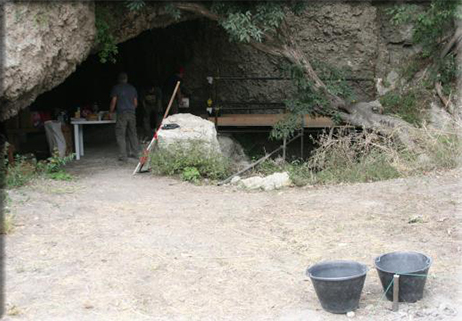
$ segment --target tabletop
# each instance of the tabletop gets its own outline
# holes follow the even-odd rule
[[[84,118],[76,119],[78,118],[71,118],[71,124],[103,124],[116,123],[116,120],[91,120],[89,121]]]

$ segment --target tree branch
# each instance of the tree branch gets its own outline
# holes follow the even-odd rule
[[[445,109],[450,113],[452,114],[454,107],[450,99],[450,97],[448,98],[445,97],[442,91],[442,86],[440,82],[436,82],[435,84],[435,88],[437,95],[440,99],[443,104]]]
[[[445,57],[452,49],[455,46],[459,46],[460,43],[462,39],[462,31],[459,30],[453,35],[451,39],[446,45],[442,51],[440,57],[441,59]]]
[[[173,3],[175,7],[181,10],[188,12],[199,14],[207,18],[215,21],[219,21],[220,17],[220,16],[214,13],[201,4],[189,2],[183,2],[179,3],[175,2],[176,3]]]

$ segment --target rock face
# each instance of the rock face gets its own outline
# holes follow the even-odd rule
[[[176,114],[166,118],[163,123],[164,125],[173,124],[179,125],[181,127],[174,129],[161,129],[158,133],[158,146],[161,148],[166,148],[172,144],[187,144],[192,141],[200,141],[203,145],[207,149],[213,152],[220,153],[220,147],[217,138],[217,134],[214,123],[191,114],[184,113],[182,114]]]
[[[5,22],[2,37],[4,41],[3,88],[0,88],[0,121],[13,116],[21,109],[29,106],[38,96],[62,83],[91,52],[96,53],[95,6],[93,2],[55,2],[9,2],[3,6]],[[411,26],[399,27],[393,26],[384,10],[390,5],[379,1],[349,2],[312,2],[304,14],[288,18],[294,39],[310,58],[340,67],[351,68],[352,85],[356,90],[357,100],[370,100],[376,96],[376,78],[386,79],[395,66],[402,62],[419,49],[409,43]],[[256,51],[248,46],[229,42],[224,30],[211,21],[204,20],[204,30],[199,32],[196,40],[190,44],[192,60],[185,65],[188,75],[184,85],[198,96],[205,97],[211,93],[205,77],[218,74],[225,76],[276,76],[281,74],[280,67],[284,61]],[[116,41],[121,42],[132,38],[149,29],[163,27],[186,20],[198,18],[192,15],[183,14],[180,21],[176,21],[166,12],[163,5],[149,3],[147,10],[136,12],[127,11],[123,2],[111,3],[96,4],[99,9],[104,8],[117,22],[113,30]],[[293,87],[289,81],[241,81],[221,86],[217,99],[235,101],[237,96],[240,101],[282,101],[290,96]]]
[[[95,19],[93,2],[21,2],[15,3],[9,2],[4,5],[4,28],[3,32],[4,46],[3,72],[1,76],[3,85],[0,89],[0,103],[2,107],[0,114],[0,121],[15,115],[19,109],[27,107],[38,95],[55,87],[64,81],[88,55],[94,43],[95,35]]]
[[[380,78],[397,84],[396,75],[397,66],[407,60],[418,48],[409,44],[409,26],[394,26],[385,11],[391,5],[366,1],[313,1],[303,15],[288,18],[294,40],[312,60],[349,70],[348,75],[352,80],[348,83],[354,88],[356,101],[369,101],[375,99],[377,94],[376,79]],[[282,76],[281,67],[287,62],[259,52],[250,47],[241,44],[229,43],[227,33],[219,26],[209,23],[204,31],[204,35],[192,44],[193,60],[185,66],[188,73],[184,85],[196,94],[203,96],[211,95],[205,77],[217,75],[217,69],[221,76],[257,77]],[[223,101],[235,101],[238,96],[240,101],[281,102],[288,98],[293,90],[292,82],[285,80],[267,81],[241,80],[239,81],[219,81],[218,100]],[[276,112],[262,109],[257,112]]]

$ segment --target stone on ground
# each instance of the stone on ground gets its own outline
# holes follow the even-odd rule
[[[235,176],[235,178],[234,176],[230,182],[230,184],[235,185],[239,182],[241,181],[241,177],[239,176]]]
[[[257,176],[244,179],[237,182],[241,187],[252,190],[257,189],[262,189],[268,191],[282,188],[290,185],[291,181],[287,172],[280,173],[275,173],[271,175],[262,178]]]

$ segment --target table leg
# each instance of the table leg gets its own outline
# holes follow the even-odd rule
[[[84,152],[83,137],[83,125],[79,125],[79,135],[80,149],[80,153],[83,157],[84,156]]]
[[[79,125],[75,124],[74,125],[74,136],[75,150],[76,160],[78,160],[80,159],[80,155],[79,151],[80,147],[79,138],[79,128],[78,130]]]

